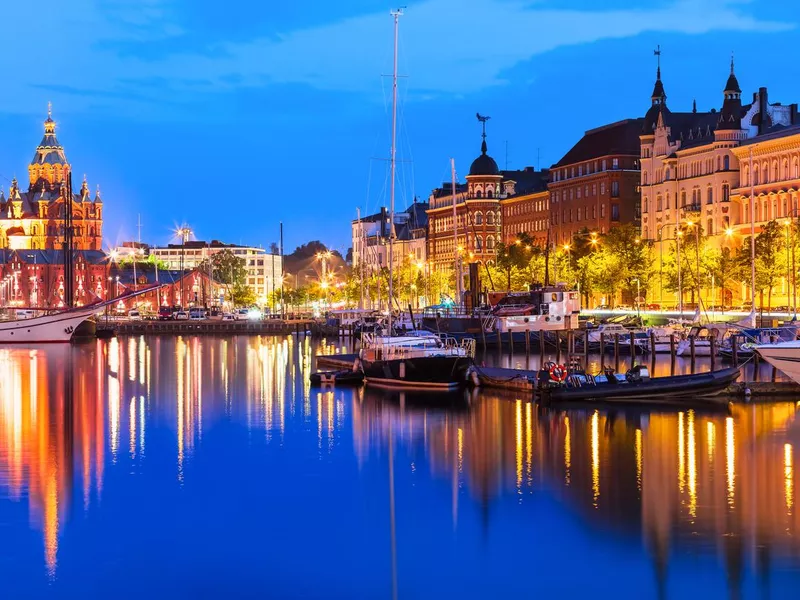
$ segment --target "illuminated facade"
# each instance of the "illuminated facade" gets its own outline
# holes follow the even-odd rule
[[[505,197],[500,200],[502,229],[502,242],[507,245],[514,242],[520,234],[526,233],[539,245],[543,247],[547,242],[547,237],[550,219],[550,201],[547,186],[549,175],[549,170],[536,171],[532,166],[516,172],[504,171],[505,180],[504,185]]]
[[[65,202],[70,198],[72,205],[75,250],[102,250],[102,223],[103,205],[99,188],[92,199],[85,176],[78,194],[67,190],[67,184],[72,168],[66,157],[63,147],[56,137],[56,124],[48,110],[48,116],[44,123],[44,137],[37,148],[28,168],[29,182],[27,191],[22,191],[16,178],[12,180],[8,196],[0,188],[0,248],[12,249],[53,250],[62,248],[64,233]]]
[[[389,216],[386,209],[382,207],[381,212],[352,221],[352,263],[354,267],[361,266],[370,271],[388,267]],[[409,260],[413,263],[424,264],[427,260],[427,233],[428,219],[427,214],[428,204],[415,202],[407,210],[395,213],[394,238],[392,251],[395,267]]]
[[[571,243],[574,235],[585,230],[602,234],[614,226],[625,223],[639,223],[639,135],[642,125],[642,119],[628,119],[590,130],[552,167],[549,187],[553,242],[558,245]]]
[[[672,112],[667,106],[666,95],[659,68],[641,136],[641,237],[654,241],[659,264],[683,225],[699,225],[713,248],[737,245],[736,233],[749,234],[749,217],[744,211],[742,201],[734,199],[740,187],[740,174],[743,157],[747,157],[749,150],[741,150],[742,145],[770,136],[773,132],[798,124],[797,105],[769,104],[766,87],[759,88],[750,104],[742,104],[740,87],[731,61],[730,73],[724,87],[722,108],[704,112]],[[768,170],[761,172],[760,181],[774,183],[791,181],[789,166],[795,156],[789,151],[782,151],[780,159],[759,161],[755,167]],[[775,196],[770,202],[766,215],[787,215]],[[759,190],[769,196],[768,186]],[[663,291],[657,291],[658,298],[663,296]]]

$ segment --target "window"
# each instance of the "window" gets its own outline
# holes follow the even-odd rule
[[[707,204],[712,204],[713,202],[713,188],[709,186],[707,189]]]
[[[784,159],[783,164],[783,179],[785,180],[789,179],[789,169],[788,160]]]
[[[753,185],[759,185],[759,169],[757,165],[753,168]]]
[[[587,184],[584,188],[584,196],[587,197],[589,196],[589,187]]]
[[[607,169],[607,163],[606,159],[603,159],[601,164],[602,168],[602,171],[606,171]]]
[[[475,224],[478,225],[482,225],[483,223],[483,216],[481,212],[476,212],[475,215]]]
[[[662,209],[662,196],[660,195],[658,195],[656,201],[656,209],[657,211],[661,211]]]
[[[723,159],[723,169],[726,171],[730,169],[730,160],[729,156],[725,155]]]
[[[481,236],[477,236],[475,240],[475,249],[480,252],[482,249],[483,245],[483,241]]]
[[[725,202],[729,202],[730,200],[730,189],[728,184],[723,184],[722,189],[722,201]]]
[[[619,211],[619,205],[617,204],[612,204],[611,207],[611,220],[614,221],[618,221],[620,220]]]
[[[596,196],[597,192],[597,189],[596,184],[592,184],[592,196]]]
[[[642,174],[642,181],[643,185],[647,185],[648,183],[648,175],[647,171],[644,171]]]
[[[706,235],[711,236],[709,235],[713,235],[713,219],[709,219],[708,218],[707,223]]]
[[[613,158],[612,161],[612,169],[618,169],[619,167],[619,159],[617,158]]]
[[[487,191],[487,198],[493,198],[493,191],[490,187]]]
[[[601,195],[605,195],[605,182],[601,182],[600,185],[600,193]],[[605,167],[604,165],[604,169],[605,171]]]
[[[578,187],[576,192],[577,198],[577,199],[581,199],[582,195],[582,191],[580,187]]]
[[[482,192],[481,190],[477,190],[475,196],[476,198],[481,199],[482,197]]]
[[[613,198],[619,197],[619,182],[614,180],[611,184],[611,197],[615,197]]]
[[[491,211],[487,211],[486,216],[486,224],[489,225],[494,225],[494,213]]]
[[[578,170],[578,176],[582,176],[583,174],[583,166],[581,165],[579,165]]]
[[[648,198],[645,197],[644,200],[643,205],[643,209],[645,213],[649,212],[649,203]]]
[[[796,156],[793,160],[793,177],[796,179],[800,178],[800,162]]]
[[[603,203],[600,208],[600,219],[605,218],[605,204]]]
[[[665,180],[669,181],[671,177],[671,170],[668,168],[666,168],[665,171]]]
[[[581,221],[582,209],[578,207],[577,212],[576,221],[579,222]]]
[[[490,235],[490,236],[487,237],[486,242],[486,246],[487,250],[494,250],[495,246],[495,242],[494,237]]]
[[[592,219],[596,219],[596,206],[592,206]]]
[[[685,208],[686,204],[686,194],[685,190],[682,190],[680,196],[680,206]]]

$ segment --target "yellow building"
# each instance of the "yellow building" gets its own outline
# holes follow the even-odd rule
[[[668,108],[659,65],[656,82],[640,139],[641,149],[641,166],[642,238],[655,242],[656,267],[660,271],[671,246],[682,228],[700,226],[703,235],[708,237],[710,247],[719,248],[724,244],[737,244],[733,235],[749,222],[742,210],[741,203],[733,201],[732,192],[739,188],[741,153],[737,150],[742,144],[760,139],[775,127],[786,127],[798,123],[797,105],[769,104],[766,88],[760,88],[750,104],[742,105],[740,87],[731,61],[731,69],[723,91],[723,103],[720,111],[697,112],[696,105],[691,112],[673,112]],[[675,294],[663,290],[663,281],[657,278],[654,291],[654,301],[675,303]]]
[[[0,248],[17,249],[61,249],[64,236],[64,220],[66,199],[71,196],[74,233],[74,250],[102,250],[102,201],[99,188],[92,200],[85,176],[78,194],[67,190],[72,168],[65,155],[64,149],[56,137],[56,124],[49,109],[47,118],[44,122],[44,135],[28,168],[29,182],[27,191],[22,191],[16,178],[12,180],[7,198],[0,188]]]

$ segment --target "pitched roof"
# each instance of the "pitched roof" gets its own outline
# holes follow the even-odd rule
[[[640,153],[640,142],[639,138],[644,122],[643,118],[624,120],[586,131],[584,135],[552,168],[556,168],[594,159],[602,156],[613,155],[634,155],[638,157]]]
[[[536,171],[533,167],[526,167],[526,169],[509,171],[505,170],[501,171],[504,181],[511,180],[515,182],[515,193],[509,197],[528,195],[547,190],[547,184],[549,180],[549,169]]]

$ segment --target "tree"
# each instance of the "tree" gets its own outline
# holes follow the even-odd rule
[[[533,241],[527,233],[520,233],[515,240],[508,244],[500,243],[496,246],[496,260],[495,262],[497,270],[505,276],[507,292],[512,290],[512,274],[515,269],[522,269],[528,266],[533,245]]]
[[[760,304],[763,306],[763,297],[765,290],[768,296],[767,307],[771,308],[772,289],[777,285],[785,275],[787,266],[785,254],[786,246],[785,232],[779,223],[774,220],[765,224],[755,239],[755,253],[756,289],[762,298]],[[737,254],[737,261],[740,269],[749,271],[752,263],[750,237],[745,239]]]
[[[729,281],[740,281],[742,272],[741,265],[734,252],[728,247],[723,247],[720,249],[714,249],[705,253],[703,259],[704,267],[709,276],[721,290],[721,303],[724,307],[728,302],[728,289],[727,285]],[[713,297],[710,302],[715,305],[715,300]]]
[[[254,290],[245,284],[237,282],[233,284],[231,295],[232,303],[236,306],[245,307],[254,305],[256,301],[256,295]]]

